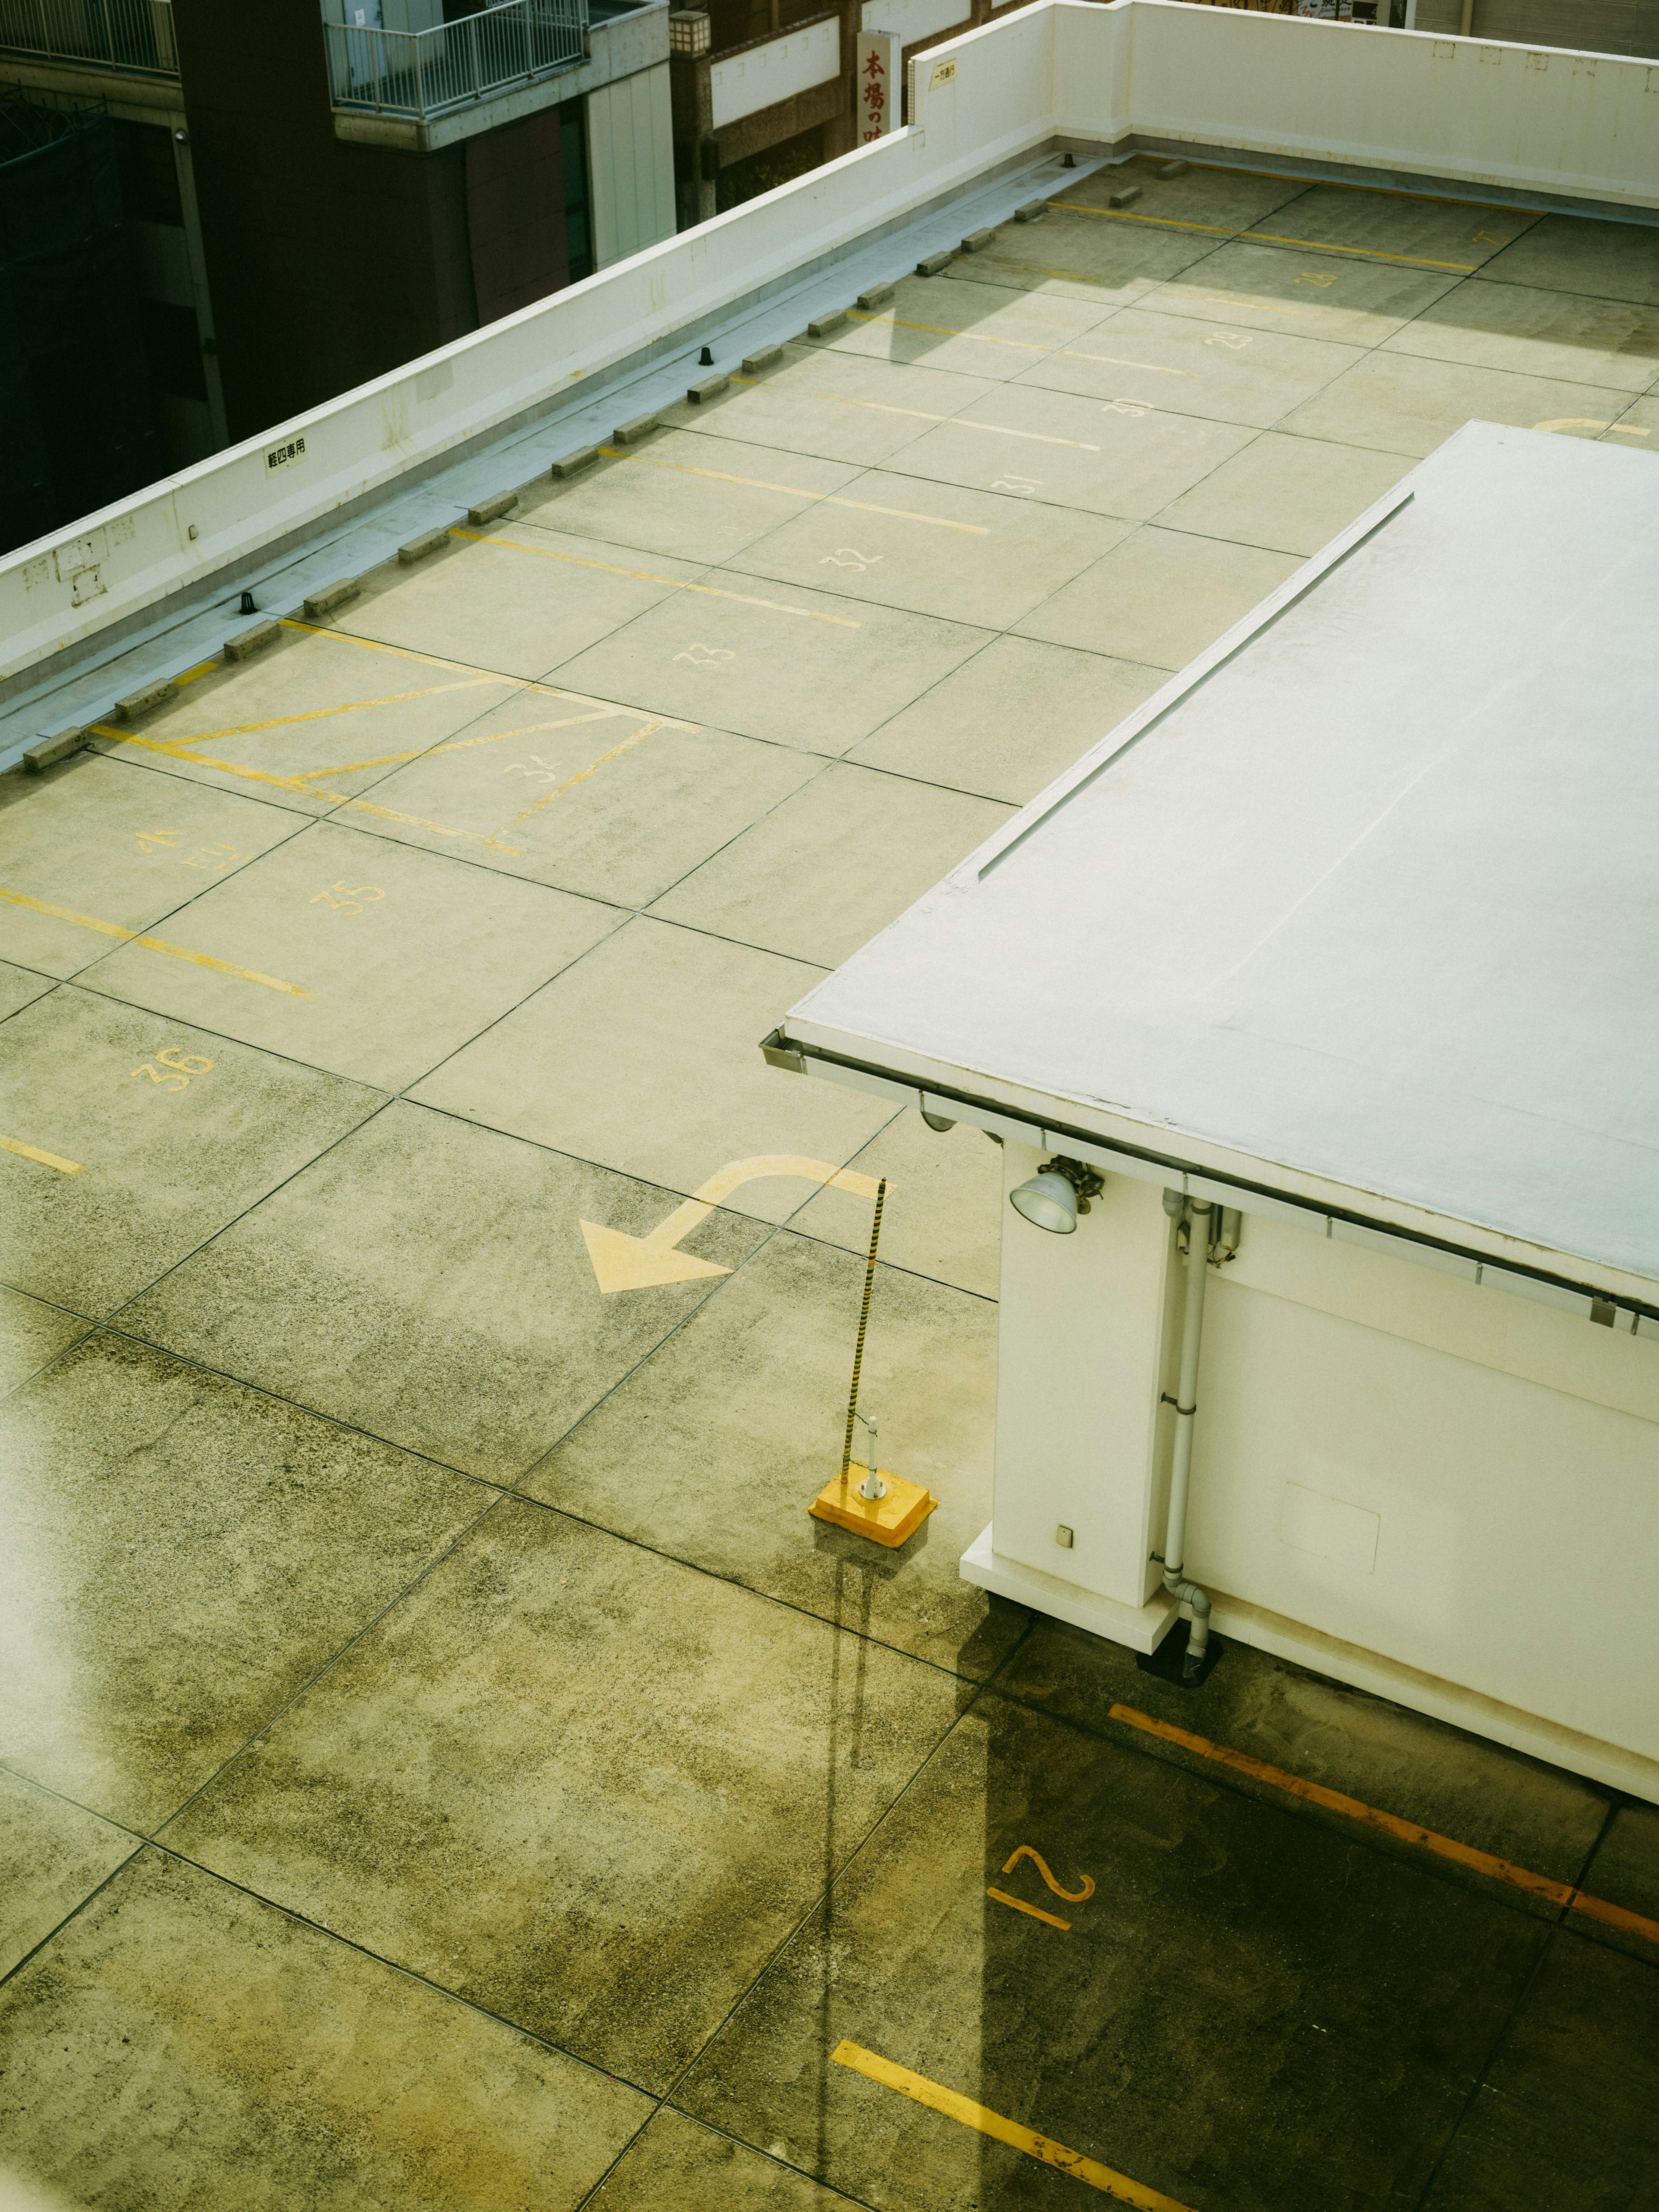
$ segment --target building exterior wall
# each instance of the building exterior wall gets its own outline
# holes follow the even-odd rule
[[[665,62],[608,84],[588,95],[587,112],[596,266],[601,270],[675,234],[676,220],[669,64]]]
[[[559,110],[554,106],[466,142],[465,148],[468,235],[478,322],[488,324],[560,289],[568,281]]]
[[[1247,1212],[1237,1257],[1209,1271],[1185,1571],[1212,1594],[1224,1634],[1230,1600],[1646,1759],[1659,1759],[1652,1655],[1659,1638],[1659,1338],[1635,1335],[1421,1265]],[[1076,1592],[1075,1619],[1103,1598],[1095,1625],[1152,1643],[1168,1612],[1160,1586],[1186,1267],[1157,1186],[1113,1175],[1072,1237],[1051,1236],[1004,1207],[993,1553]],[[1005,1142],[1005,1188],[1035,1171],[1045,1155],[1033,1146]]]
[[[1603,59],[1593,72],[1470,40],[1355,34],[1334,24],[1144,0],[1037,0],[956,41],[952,77],[917,71],[917,130],[896,132],[738,210],[715,230],[660,244],[607,275],[492,327],[488,340],[453,350],[442,366],[414,362],[320,404],[307,423],[306,465],[270,477],[260,443],[234,449],[196,470],[185,487],[152,486],[97,521],[100,592],[88,602],[44,550],[0,559],[0,693],[32,684],[47,657],[67,667],[110,630],[296,532],[324,529],[341,504],[370,495],[460,443],[556,404],[580,378],[605,372],[672,331],[694,329],[721,309],[969,184],[999,162],[1059,141],[1107,149],[1136,136],[1339,162],[1472,184],[1492,182],[1641,213],[1659,210],[1659,135],[1643,126],[1653,100],[1645,63]],[[269,242],[268,218],[252,244]]]
[[[1206,1321],[1187,1567],[1195,1579],[1328,1634],[1605,1741],[1659,1759],[1653,1656],[1659,1636],[1659,1345],[1382,1256],[1322,1242],[1295,1229],[1248,1218],[1238,1259],[1214,1271]]]
[[[428,152],[342,139],[335,129],[315,0],[273,0],[251,15],[228,16],[210,0],[178,0],[178,35],[206,261],[215,306],[229,435],[251,436],[552,293],[568,281],[558,106],[548,106]],[[669,161],[665,115],[661,121],[662,161]]]

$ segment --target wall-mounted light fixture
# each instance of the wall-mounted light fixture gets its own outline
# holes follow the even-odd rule
[[[712,36],[711,16],[704,10],[673,10],[669,14],[668,21],[671,56],[696,58],[709,52]]]
[[[1085,1164],[1059,1156],[1049,1161],[1036,1174],[1010,1193],[1010,1202],[1024,1218],[1051,1233],[1069,1234],[1075,1231],[1079,1215],[1090,1212],[1090,1200],[1103,1190],[1103,1176]]]

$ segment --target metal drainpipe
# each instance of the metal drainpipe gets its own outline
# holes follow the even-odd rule
[[[1208,1262],[1209,1232],[1212,1210],[1210,1203],[1193,1200],[1188,1209],[1188,1240],[1175,1440],[1163,1581],[1166,1590],[1190,1607],[1193,1615],[1182,1676],[1189,1682],[1197,1679],[1208,1642],[1211,1603],[1204,1589],[1182,1577],[1196,1408],[1196,1389]]]

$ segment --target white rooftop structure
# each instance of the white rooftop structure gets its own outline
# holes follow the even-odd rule
[[[1646,454],[1473,422],[793,1011],[787,1041],[965,1099],[1438,1238],[1557,1272],[1603,1293],[1659,1303],[1659,992],[1650,921],[1659,818],[1653,611],[1659,600],[1659,474]]]

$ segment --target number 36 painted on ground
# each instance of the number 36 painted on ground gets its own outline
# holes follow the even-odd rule
[[[152,1061],[144,1063],[131,1072],[131,1078],[146,1076],[154,1083],[172,1093],[187,1087],[191,1076],[204,1074],[213,1068],[215,1062],[208,1057],[184,1054],[179,1048],[170,1048],[156,1052]]]

